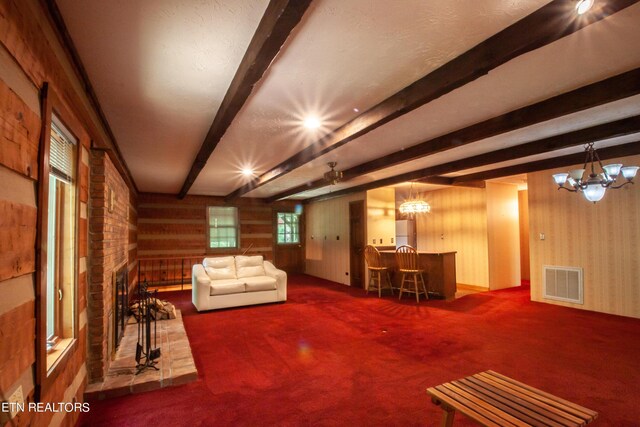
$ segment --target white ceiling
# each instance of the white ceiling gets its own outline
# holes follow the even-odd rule
[[[59,8],[134,180],[141,191],[175,193],[179,191],[266,8],[268,0],[191,1],[169,0],[56,0]]]
[[[547,3],[549,0],[485,0],[473,3],[467,0],[406,0],[391,7],[388,2],[365,0],[315,0],[233,122],[188,193],[225,196],[249,180],[239,173],[243,167],[253,167],[258,176],[348,121],[379,102]],[[178,193],[265,9],[268,1],[110,0],[56,0],[138,189],[145,192]],[[507,112],[635,68],[640,66],[640,3],[557,41],[514,59],[478,79],[415,110],[245,195],[252,197],[267,197],[320,178],[328,169],[326,162],[338,161],[338,169],[345,169]],[[306,198],[566,132],[640,114],[640,95],[607,105],[584,111],[378,171],[332,186],[298,194],[293,198]],[[314,113],[324,119],[324,127],[315,133],[300,126],[303,116]],[[556,152],[535,157],[546,158],[560,155]],[[582,147],[562,151],[579,153]],[[617,139],[606,144],[620,144]]]

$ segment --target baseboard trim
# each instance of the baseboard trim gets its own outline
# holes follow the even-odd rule
[[[457,283],[456,286],[457,290],[467,290],[481,292],[489,291],[488,287],[473,285],[464,284],[460,283]]]

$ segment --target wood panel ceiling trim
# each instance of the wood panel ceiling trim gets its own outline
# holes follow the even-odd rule
[[[640,132],[640,115],[628,118],[534,141],[442,164],[402,174],[365,184],[348,188],[325,195],[315,197],[305,200],[310,202],[341,196],[355,192],[366,191],[371,189],[400,183],[406,181],[419,181],[428,183],[432,182],[435,176],[488,165],[554,151],[560,149],[572,147],[596,140],[611,138],[634,134]],[[453,178],[450,185],[458,185],[465,182],[482,180],[481,174],[474,174],[468,178],[464,180],[459,177]],[[580,153],[583,159],[585,154]],[[536,164],[541,162],[531,162]]]
[[[226,94],[186,178],[178,197],[184,198],[230,125],[250,95],[254,87],[262,77],[284,44],[291,32],[300,21],[312,0],[272,0],[270,1]]]
[[[379,127],[388,122],[452,91],[488,73],[493,69],[519,56],[560,39],[636,3],[639,0],[611,0],[591,13],[576,19],[573,4],[564,0],[555,0],[503,30],[393,95],[289,158],[270,170],[226,196],[225,200],[230,201],[272,181],[301,166],[317,157],[327,153]]]

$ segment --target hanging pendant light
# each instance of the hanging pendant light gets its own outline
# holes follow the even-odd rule
[[[408,199],[400,205],[399,209],[400,213],[410,215],[421,213],[429,213],[431,209],[430,205],[425,201],[418,198],[412,198],[413,183],[411,183],[410,194]]]
[[[633,180],[639,168],[638,166],[629,166],[625,167],[621,164],[612,164],[603,166],[596,151],[593,146],[593,143],[589,143],[585,147],[587,155],[583,168],[572,170],[567,173],[554,174],[553,178],[559,189],[563,189],[572,192],[582,192],[585,199],[594,203],[600,201],[604,196],[607,189],[618,189],[627,184],[633,184]],[[615,185],[617,177],[621,174],[627,180],[619,185]],[[582,178],[589,162],[591,171],[586,180]],[[602,172],[598,174],[595,173],[595,163],[597,162]],[[565,186],[566,182],[570,185]]]
[[[399,209],[402,214],[429,213],[431,208],[428,203],[422,200],[409,200],[411,201],[406,201],[400,205]]]

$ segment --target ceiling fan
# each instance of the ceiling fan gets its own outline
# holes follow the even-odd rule
[[[337,162],[328,162],[327,164],[331,169],[331,170],[325,173],[324,176],[324,180],[330,185],[334,185],[341,181],[343,177],[343,173],[342,171],[338,171],[334,169],[337,165]]]

